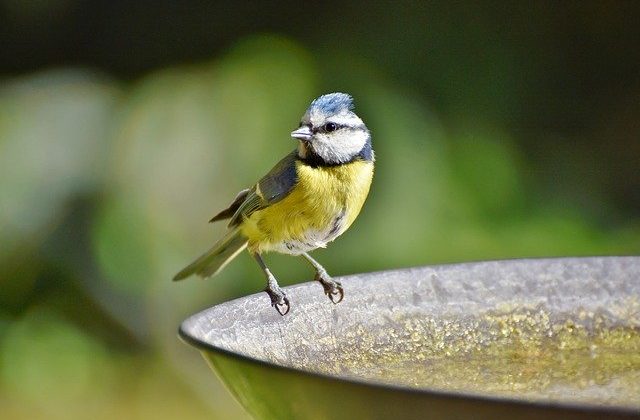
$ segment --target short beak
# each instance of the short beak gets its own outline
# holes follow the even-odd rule
[[[312,137],[312,133],[309,127],[307,126],[303,126],[295,130],[291,133],[291,137],[295,139],[307,141]]]

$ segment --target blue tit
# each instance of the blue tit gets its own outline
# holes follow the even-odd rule
[[[297,148],[279,162],[251,188],[240,191],[228,208],[215,215],[210,222],[229,219],[227,232],[213,247],[175,276],[174,281],[196,274],[204,278],[217,274],[246,247],[268,279],[266,289],[272,304],[281,315],[288,313],[290,308],[289,299],[261,257],[263,253],[273,251],[286,254],[303,256],[313,267],[316,273],[315,279],[321,283],[327,296],[336,304],[345,297],[341,284],[330,277],[322,266],[307,253],[313,250],[324,247],[347,230],[359,213],[369,192],[374,170],[374,155],[369,131],[361,119],[354,113],[352,96],[342,93],[331,93],[319,97],[312,102],[303,116],[298,129],[291,133],[291,137],[298,141]]]

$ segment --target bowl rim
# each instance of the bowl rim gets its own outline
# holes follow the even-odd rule
[[[215,306],[240,301],[250,296],[261,295],[261,293],[255,293],[225,301],[202,310],[185,319],[181,324],[178,330],[178,335],[181,340],[201,351],[207,351],[233,358],[239,361],[298,375],[304,375],[323,380],[336,381],[341,383],[415,395],[430,395],[434,397],[467,400],[486,403],[511,404],[539,409],[555,409],[627,416],[640,415],[640,407],[607,405],[591,403],[581,403],[564,401],[526,400],[508,396],[490,395],[465,391],[444,390],[433,388],[415,388],[404,385],[382,382],[378,380],[369,380],[353,377],[336,376],[300,368],[281,365],[261,359],[232,351],[216,345],[194,336],[187,331],[187,325],[191,320],[200,316]],[[435,268],[472,265],[486,263],[508,263],[533,261],[542,262],[546,261],[571,260],[578,261],[602,259],[628,259],[635,260],[640,264],[640,256],[632,255],[608,255],[604,256],[517,258],[506,259],[470,261],[465,262],[417,266],[368,272],[367,274],[374,274],[414,269]],[[307,281],[282,288],[288,290],[315,285],[315,281]],[[335,279],[344,279],[357,274],[335,277]]]

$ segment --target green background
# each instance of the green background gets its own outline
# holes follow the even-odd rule
[[[40,1],[0,0],[0,410],[4,419],[147,418],[241,418],[245,415],[195,352],[176,338],[179,321],[210,305],[264,289],[263,277],[255,263],[244,253],[215,280],[171,283],[171,276],[212,244],[224,228],[205,222],[295,146],[289,135],[313,97],[340,90],[354,95],[357,111],[371,129],[378,162],[370,197],[354,227],[327,249],[313,253],[334,275],[417,265],[517,257],[638,254],[640,239],[640,3],[636,2],[429,2],[328,2],[321,4],[144,0],[129,2],[64,0]],[[300,259],[270,254],[266,260],[283,285],[311,280],[311,269]]]

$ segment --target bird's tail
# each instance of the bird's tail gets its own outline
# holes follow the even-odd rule
[[[210,249],[197,259],[174,276],[173,280],[176,281],[184,279],[194,274],[196,274],[204,278],[212,276],[219,272],[236,256],[247,246],[247,239],[240,232],[240,228],[236,227],[226,232],[228,233]]]

